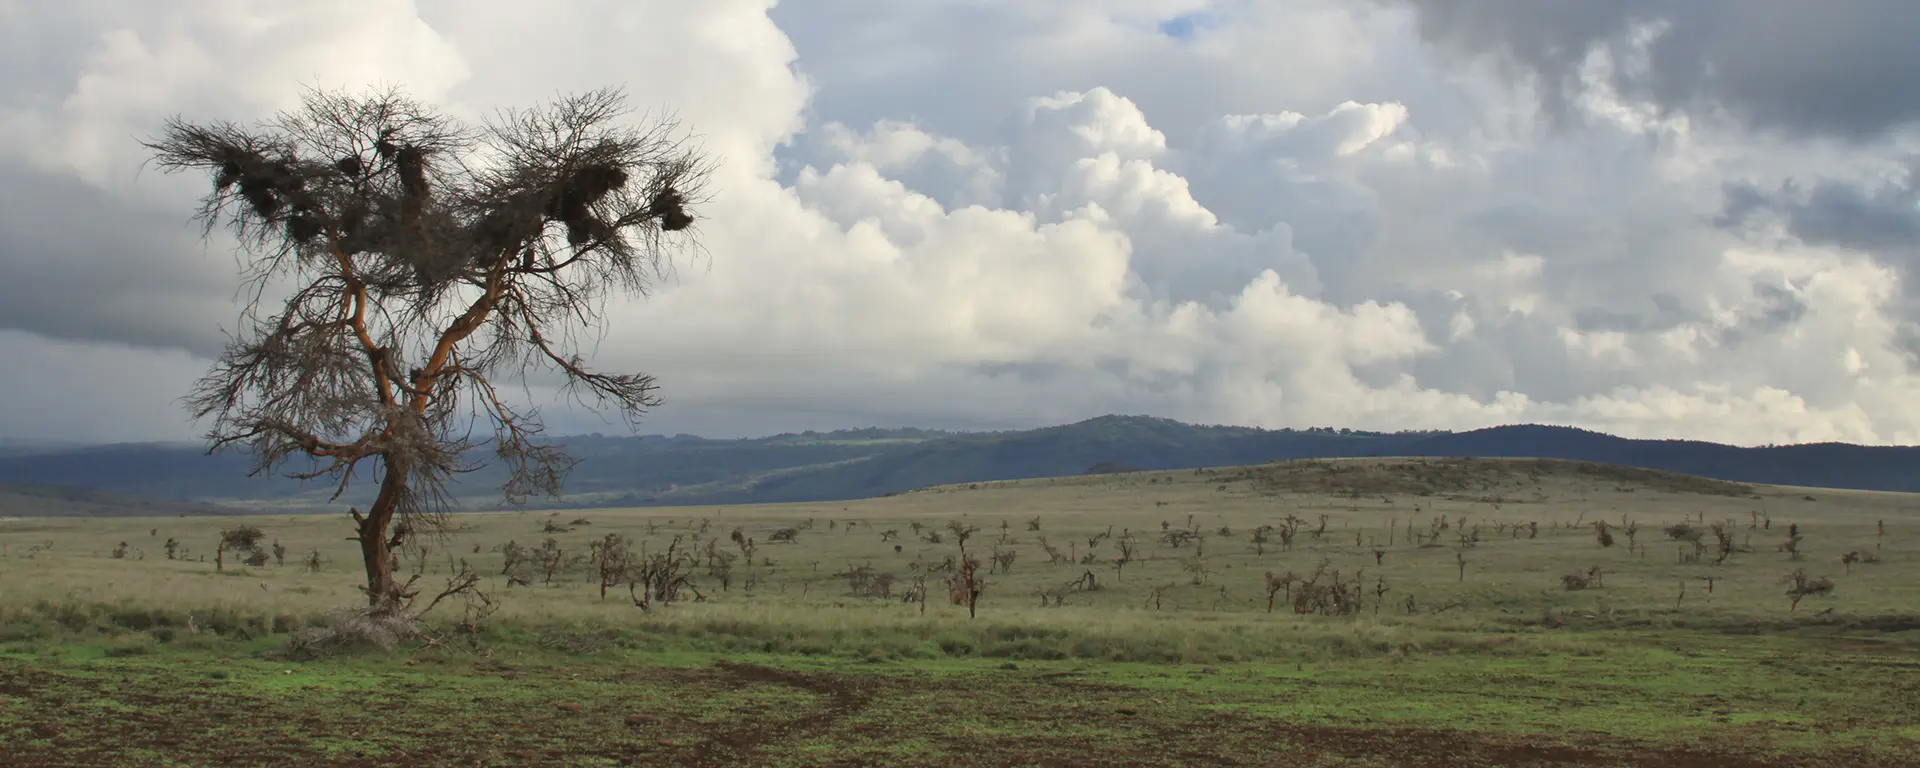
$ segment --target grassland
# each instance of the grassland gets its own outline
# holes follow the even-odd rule
[[[1740,485],[1571,462],[1370,459],[978,484],[847,503],[458,515],[456,530],[404,564],[431,593],[466,561],[499,601],[472,636],[459,631],[464,602],[429,613],[427,630],[447,646],[286,658],[290,633],[359,598],[357,549],[342,518],[305,516],[0,521],[0,765],[894,765],[1904,765],[1920,761],[1920,496]],[[757,546],[720,575],[703,554],[691,576],[703,597],[639,611],[620,587],[603,599],[586,563],[508,587],[500,551],[507,542],[583,555],[607,534],[634,539],[636,550],[740,551],[733,530]],[[949,523],[976,528],[967,544],[992,570],[975,619],[946,599],[947,558],[959,555]],[[220,531],[244,522],[287,548],[285,565],[214,567]],[[1300,615],[1288,601],[1316,571],[1315,586],[1347,585],[1345,608]],[[1663,529],[1721,523],[1734,548],[1721,562],[1711,533],[1698,551]],[[1782,578],[1796,570],[1834,586],[1791,607]],[[893,577],[886,596],[853,596],[851,573]],[[1268,573],[1299,576],[1268,607]],[[917,576],[929,587],[925,604],[900,601]],[[1801,534],[1798,560],[1779,550],[1791,527]],[[1593,522],[1606,521],[1614,545],[1603,547]],[[1599,581],[1567,590],[1564,575]],[[1136,554],[1115,568],[1121,540]]]

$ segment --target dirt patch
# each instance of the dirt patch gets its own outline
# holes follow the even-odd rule
[[[750,764],[751,757],[765,747],[782,744],[800,737],[829,730],[835,722],[855,714],[866,708],[873,697],[871,692],[858,690],[850,680],[840,677],[808,675],[800,672],[755,665],[720,661],[712,669],[726,680],[736,683],[785,686],[809,692],[823,698],[822,709],[793,718],[776,721],[743,723],[714,732],[694,747],[685,764],[694,766]]]

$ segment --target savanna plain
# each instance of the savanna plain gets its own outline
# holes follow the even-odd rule
[[[418,624],[371,623],[354,613],[364,572],[346,515],[0,519],[0,766],[1208,765],[1365,766],[1425,765],[1882,766],[1920,764],[1920,497],[1899,494],[1757,486],[1570,461],[1361,458],[934,487],[880,499],[810,504],[453,514],[444,536],[419,536],[397,565],[417,589]]]

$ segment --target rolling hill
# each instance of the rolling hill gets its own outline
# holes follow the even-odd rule
[[[13,484],[0,484],[0,518],[13,517],[122,517],[228,515],[245,513],[244,509],[210,503],[164,500],[64,486]]]
[[[1300,430],[1195,425],[1151,417],[1110,416],[1049,428],[989,433],[955,433],[910,429],[870,429],[726,440],[684,436],[576,436],[562,440],[579,462],[563,499],[538,502],[539,507],[691,505],[840,500],[879,496],[935,485],[1123,471],[1250,465],[1290,459],[1382,456],[1523,457],[1572,460],[1667,471],[1737,482],[1896,491],[1920,491],[1920,448],[1819,444],[1744,448],[1698,441],[1628,439],[1569,427],[1514,425],[1463,432],[1365,432],[1324,428]],[[197,448],[163,445],[115,445],[0,456],[0,483],[61,486],[145,499],[219,504],[225,507],[285,511],[333,509],[365,500],[355,493],[329,505],[330,485],[249,476],[244,454],[207,456]],[[460,477],[455,490],[470,509],[496,507],[500,470],[491,468]]]

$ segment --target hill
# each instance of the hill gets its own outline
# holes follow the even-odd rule
[[[1370,432],[1316,428],[1303,430],[1194,425],[1152,417],[1108,416],[1066,425],[1029,430],[986,433],[867,429],[728,440],[686,436],[576,436],[562,440],[579,461],[564,498],[536,503],[537,507],[645,506],[834,501],[887,495],[930,486],[1101,473],[1256,465],[1291,459],[1385,457],[1514,457],[1558,459],[1663,471],[1732,482],[1892,491],[1920,491],[1920,448],[1821,444],[1743,448],[1699,441],[1629,439],[1568,427],[1517,425],[1462,432]],[[279,511],[329,509],[366,500],[355,495],[329,505],[330,485],[248,476],[249,463],[243,454],[208,456],[198,449],[164,445],[117,445],[0,456],[0,483],[55,485],[159,499],[269,508]],[[492,468],[461,477],[455,490],[472,509],[493,507],[501,474]]]
[[[245,514],[248,510],[237,507],[203,503],[162,500],[63,486],[0,484],[0,518],[13,517],[129,517]]]

